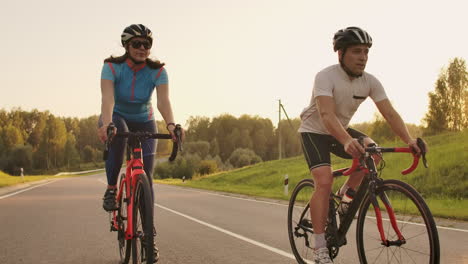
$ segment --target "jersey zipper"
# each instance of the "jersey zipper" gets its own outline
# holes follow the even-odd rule
[[[135,88],[136,78],[136,72],[134,72],[133,75],[132,83],[131,88],[131,96],[130,101],[133,101],[134,99]]]

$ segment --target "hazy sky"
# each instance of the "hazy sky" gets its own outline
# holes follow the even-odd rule
[[[100,76],[103,59],[111,55],[121,55],[124,51],[120,44],[120,35],[124,27],[134,23],[142,23],[149,27],[156,37],[151,56],[166,63],[174,112],[177,122],[184,123],[191,116],[217,116],[223,113],[256,115],[269,118],[276,124],[278,117],[278,99],[281,99],[290,117],[297,117],[310,100],[314,76],[321,69],[337,62],[337,56],[332,49],[332,36],[339,29],[349,26],[359,26],[367,30],[374,40],[366,70],[380,79],[390,99],[405,121],[419,124],[427,110],[428,92],[432,90],[442,67],[447,66],[454,57],[468,58],[468,44],[466,16],[468,8],[467,0],[422,1],[418,0],[398,1],[358,0],[354,1],[322,0],[241,0],[233,1],[221,0],[121,1],[61,0],[23,1],[2,1],[0,13],[1,32],[0,52],[3,62],[0,66],[0,107],[9,110],[13,107],[21,107],[25,110],[48,110],[57,116],[85,117],[100,113]],[[352,122],[370,121],[375,111],[374,105],[369,98],[361,107]]]

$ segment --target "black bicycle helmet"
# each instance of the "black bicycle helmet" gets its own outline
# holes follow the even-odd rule
[[[364,30],[358,27],[346,27],[348,28],[342,29],[335,33],[333,40],[333,46],[335,51],[354,45],[362,44],[366,45],[370,48],[372,45],[372,39],[370,35]]]
[[[152,44],[153,39],[151,30],[145,26],[141,24],[132,24],[124,29],[123,33],[121,35],[121,42],[124,47],[132,38],[137,37],[143,37],[147,38]]]

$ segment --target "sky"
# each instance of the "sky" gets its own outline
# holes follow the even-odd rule
[[[315,75],[320,70],[339,61],[332,48],[332,37],[337,30],[350,26],[358,26],[368,31],[373,40],[366,71],[377,77],[383,85],[391,102],[406,122],[419,124],[427,111],[429,92],[434,90],[434,85],[441,71],[455,57],[468,60],[468,42],[466,16],[468,1],[462,0],[433,1],[429,0],[393,1],[365,0],[346,1],[334,0],[321,1],[307,0],[209,0],[133,1],[83,0],[77,1],[59,0],[27,1],[3,1],[0,16],[2,30],[0,76],[0,109],[10,110],[16,106],[28,111],[33,109],[46,110],[57,116],[83,118],[100,113],[100,77],[103,60],[110,55],[121,55],[124,51],[120,43],[120,34],[126,26],[136,23],[144,24],[152,30],[155,38],[151,56],[164,62],[169,76],[170,96],[176,121],[183,124],[192,116],[215,117],[228,112],[237,117],[245,113],[271,119],[275,125],[278,121],[278,99],[282,102],[290,118],[296,118],[309,103]],[[352,119],[352,124],[373,120],[376,107],[368,98]]]

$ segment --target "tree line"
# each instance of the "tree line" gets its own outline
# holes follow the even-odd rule
[[[95,115],[86,118],[56,117],[48,111],[41,112],[35,109],[29,112],[17,107],[9,111],[0,108],[0,170],[13,175],[18,175],[22,167],[27,174],[50,173],[59,170],[81,169],[103,167],[102,156],[103,145],[97,137],[97,129],[99,116]],[[163,142],[158,146],[160,153],[167,153],[169,146]],[[162,131],[166,126],[158,121],[158,128]]]
[[[157,166],[155,174],[161,177],[190,177],[195,174],[204,174],[243,166],[269,160],[276,159],[280,156],[278,143],[281,137],[281,157],[290,157],[302,154],[301,143],[297,133],[301,119],[281,120],[275,127],[270,119],[257,116],[243,115],[237,118],[229,114],[223,114],[216,117],[191,116],[185,125],[186,135],[185,150],[176,163]],[[98,118],[96,115],[85,118],[56,117],[47,111],[43,112],[36,110],[28,112],[16,107],[10,111],[0,110],[0,169],[11,174],[18,174],[21,167],[27,172],[36,173],[67,169],[82,169],[87,166],[102,167],[102,153],[103,145],[96,135]],[[460,131],[468,128],[468,77],[465,60],[458,58],[451,60],[448,67],[443,68],[435,84],[435,90],[429,93],[429,107],[424,119],[424,126],[407,124],[412,136],[431,135],[447,131]],[[393,141],[397,139],[384,119],[377,113],[371,122],[351,125],[355,128],[369,135],[378,142]],[[157,156],[165,155],[170,152],[171,144],[168,140],[158,140]],[[167,130],[163,122],[157,121],[158,130],[163,133]]]

